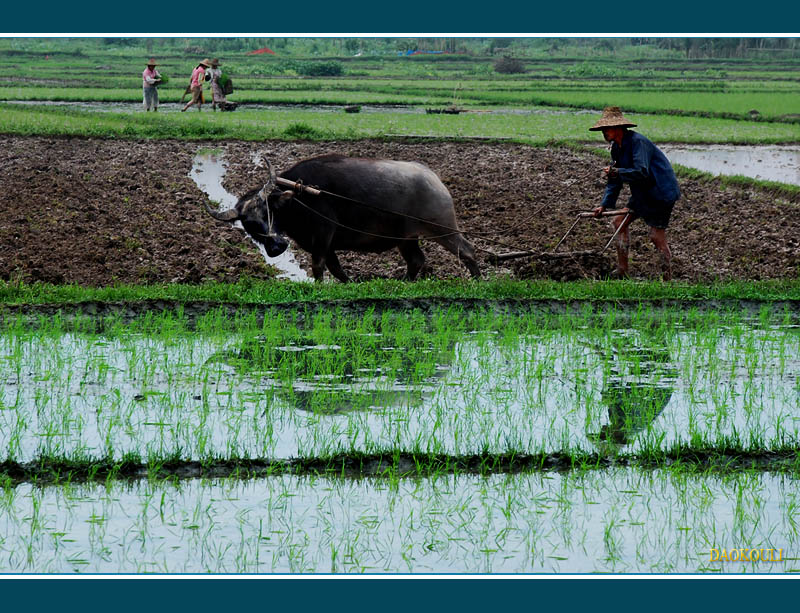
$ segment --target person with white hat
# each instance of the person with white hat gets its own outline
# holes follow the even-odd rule
[[[628,129],[637,126],[623,117],[620,107],[613,106],[604,108],[602,116],[589,131],[602,131],[604,139],[611,144],[612,165],[601,169],[608,180],[601,205],[593,209],[595,216],[599,216],[607,207],[613,209],[624,184],[628,183],[631,194],[628,204],[629,215],[611,217],[615,230],[619,229],[617,244],[618,265],[612,275],[616,277],[628,277],[629,224],[635,219],[641,217],[650,228],[649,234],[651,240],[661,255],[662,275],[664,280],[670,280],[672,276],[671,252],[666,237],[666,231],[675,202],[680,198],[680,189],[672,166],[661,150],[646,137]]]
[[[142,72],[143,84],[143,105],[146,112],[152,109],[155,113],[158,109],[158,92],[157,87],[161,82],[161,76],[156,69],[157,64],[156,59],[152,58],[148,61],[146,69]]]
[[[197,66],[192,73],[190,84],[190,90],[192,94],[192,98],[182,109],[182,113],[195,104],[198,104],[198,110],[202,110],[203,96],[202,86],[205,79],[205,70],[211,67],[208,59],[203,59]]]

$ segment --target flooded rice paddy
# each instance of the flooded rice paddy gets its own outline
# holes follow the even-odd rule
[[[65,485],[41,487],[25,484],[0,493],[0,572],[86,573],[107,572],[216,573],[332,572],[353,573],[559,573],[626,572],[783,573],[799,571],[797,526],[800,510],[796,480],[780,475],[744,474],[716,477],[624,469],[603,471],[496,475],[444,475],[429,479],[349,479],[285,476],[246,481],[236,479]],[[722,550],[748,547],[747,561],[718,561]],[[750,549],[764,550],[757,558]]]
[[[738,175],[761,180],[773,181],[795,185],[800,185],[800,146],[772,146],[690,145],[665,145],[660,147],[671,162],[717,175]]]
[[[238,111],[305,111],[317,113],[344,113],[346,108],[357,106],[360,113],[372,114],[377,113],[425,114],[430,106],[387,104],[360,104],[356,105],[336,104],[310,104],[278,103],[274,104],[258,103],[239,103]],[[9,104],[36,106],[47,106],[105,112],[139,113],[143,111],[142,102],[106,101],[64,101],[42,100],[8,100]],[[494,108],[490,110],[471,111],[467,108],[461,112],[472,112],[520,115],[583,115],[596,114],[596,111],[545,107],[535,107],[533,108]],[[159,112],[179,113],[185,104],[178,103],[162,102],[159,106]],[[205,105],[210,110],[210,102]]]
[[[672,163],[717,175],[731,176],[738,175],[755,179],[800,185],[800,147],[793,145],[693,145],[675,143],[659,145]],[[71,101],[33,100],[29,101],[8,101],[14,104],[38,106],[42,105],[105,112],[142,113],[142,102]],[[331,104],[265,104],[249,103],[240,105],[238,111],[276,111],[287,110],[317,113],[343,113],[349,105]],[[475,112],[499,115],[594,115],[597,111],[547,107],[503,108],[482,109]],[[373,114],[391,113],[414,114],[426,114],[426,108],[422,106],[404,105],[364,105],[357,105],[360,113]],[[178,103],[161,103],[159,112],[179,113],[184,105]]]
[[[505,329],[462,330],[451,315],[431,327],[422,317],[370,318],[334,323],[329,314],[318,313],[306,325],[284,314],[267,317],[262,325],[225,334],[209,333],[144,334],[123,330],[110,336],[57,331],[51,334],[7,333],[0,340],[0,444],[8,459],[27,463],[41,456],[121,458],[127,454],[200,460],[211,457],[292,458],[403,450],[459,456],[481,453],[585,453],[640,452],[683,445],[698,447],[732,443],[769,450],[798,440],[800,433],[800,334],[794,325],[761,328],[739,323],[708,330],[680,327],[656,331],[623,327],[532,330],[536,319],[508,322]]]
[[[456,470],[363,477],[279,473],[259,478],[95,480],[38,485],[6,477],[0,493],[0,572],[797,572],[799,507],[796,473],[776,470],[689,471],[671,463],[650,469],[613,461],[672,449],[739,448],[761,453],[796,447],[800,430],[800,329],[793,314],[763,311],[758,317],[736,313],[598,313],[588,307],[581,315],[479,312],[451,308],[350,314],[328,309],[245,312],[234,318],[212,311],[192,322],[178,312],[155,313],[136,321],[5,317],[0,341],[0,447],[4,466],[138,457],[149,467],[162,462],[311,458],[384,454],[431,454],[454,459],[473,455],[554,453],[612,459],[609,463],[567,469],[475,474]],[[711,561],[712,549],[771,549],[773,561]]]

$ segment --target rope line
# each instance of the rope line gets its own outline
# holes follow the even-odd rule
[[[401,237],[377,234],[345,225],[319,212],[303,202],[296,196],[292,197],[301,205],[312,212],[333,224],[352,231],[379,238],[402,241],[403,240],[412,240],[408,237]],[[476,235],[476,233],[450,228],[444,225],[426,221],[423,219],[405,215],[401,213],[396,214],[417,220],[451,230],[452,231],[444,234],[430,236],[424,235],[416,238],[430,239],[434,240],[457,234],[468,235]],[[513,245],[494,239],[488,238],[484,236],[479,236],[481,239],[506,248],[520,250],[518,246]],[[494,255],[497,255],[487,249],[475,245],[475,249]],[[338,195],[319,190],[333,196]],[[349,199],[343,196],[339,196],[340,198]]]
[[[384,213],[391,214],[448,230],[448,232],[442,234],[429,236],[420,236],[416,239],[421,238],[435,240],[458,234],[477,238],[495,245],[514,250],[523,250],[523,248],[490,237],[485,233],[462,230],[412,215],[396,211],[386,210],[375,205],[313,186],[308,186],[318,190],[321,193],[341,200],[345,200]],[[399,241],[412,240],[408,237],[399,237],[374,233],[361,229],[354,228],[331,218],[314,209],[300,200],[296,192],[293,198],[302,206],[333,225],[372,237]],[[597,171],[593,169],[584,175],[575,179],[565,187],[569,187]],[[477,250],[493,255],[498,255],[491,251],[476,245]],[[531,216],[535,216],[548,205],[544,204],[535,210]],[[528,250],[533,254],[546,255],[548,252]],[[511,232],[522,224],[515,224],[512,228],[505,230]],[[301,189],[305,187],[300,181],[296,181]],[[273,190],[281,190],[276,185]]]

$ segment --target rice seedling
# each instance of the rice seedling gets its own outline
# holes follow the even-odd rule
[[[130,452],[153,458],[317,457],[401,452],[435,455],[564,453],[576,457],[589,453],[662,453],[674,446],[779,449],[797,440],[796,422],[792,416],[798,366],[785,358],[798,349],[796,329],[771,325],[767,330],[749,322],[747,314],[726,314],[728,323],[720,327],[717,316],[697,316],[684,327],[670,328],[662,322],[671,315],[646,309],[623,319],[612,311],[580,317],[523,313],[464,312],[450,307],[425,315],[421,312],[352,315],[328,310],[297,311],[287,327],[285,313],[259,319],[251,312],[230,317],[219,311],[202,316],[192,325],[183,313],[147,314],[127,327],[117,323],[104,332],[65,333],[65,322],[43,322],[25,329],[16,320],[4,333],[0,359],[14,366],[1,384],[6,459],[24,462],[37,458],[86,454],[117,459]]]
[[[146,570],[238,572],[531,571],[791,571],[793,560],[774,565],[721,566],[705,557],[711,549],[739,547],[790,549],[797,546],[797,505],[789,485],[777,472],[726,470],[724,463],[735,457],[738,465],[796,451],[800,339],[793,315],[783,307],[746,311],[684,311],[643,302],[630,308],[608,309],[587,304],[569,311],[434,306],[404,311],[321,307],[216,309],[191,317],[182,309],[100,322],[80,317],[4,318],[0,332],[0,442],[5,486],[0,501],[0,523],[15,526],[0,546],[2,570],[120,571]],[[232,477],[222,483],[194,480],[178,484],[161,480],[194,467],[203,475],[219,470]],[[256,463],[266,461],[273,476],[243,481]],[[66,485],[30,491],[18,476]],[[566,472],[548,472],[540,467],[558,456]],[[150,476],[129,486],[115,479],[121,474]],[[330,477],[336,473],[383,476],[358,480]],[[794,475],[798,466],[789,462],[772,468]],[[614,466],[658,466],[657,470],[603,468]]]

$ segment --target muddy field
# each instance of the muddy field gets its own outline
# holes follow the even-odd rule
[[[250,240],[239,230],[211,219],[201,206],[206,197],[189,176],[195,154],[202,149],[221,149],[229,165],[223,186],[238,195],[264,181],[263,173],[253,165],[253,153],[263,152],[279,170],[312,155],[335,152],[356,156],[419,160],[435,170],[452,193],[462,229],[485,258],[487,250],[499,253],[524,249],[545,251],[553,247],[571,224],[576,213],[598,204],[605,186],[599,172],[605,161],[594,155],[560,148],[542,149],[506,144],[461,143],[333,142],[202,143],[30,138],[1,136],[0,152],[0,276],[5,279],[100,286],[116,283],[235,281],[243,277],[266,278],[274,274]],[[795,278],[800,270],[800,199],[759,189],[723,187],[716,181],[680,180],[684,197],[676,206],[668,232],[674,259],[674,278],[684,280]],[[515,260],[498,269],[484,262],[483,271],[524,277],[566,279],[601,277],[614,267],[611,249],[604,256],[562,260],[534,259]],[[402,277],[406,267],[396,250],[383,254],[341,254],[342,266],[355,278]],[[632,225],[631,272],[635,278],[658,278],[659,262],[642,221]],[[587,220],[580,223],[560,250],[600,250],[612,234],[606,222]],[[435,243],[424,242],[430,277],[468,277],[467,270]],[[298,258],[309,271],[307,256],[299,252]]]

